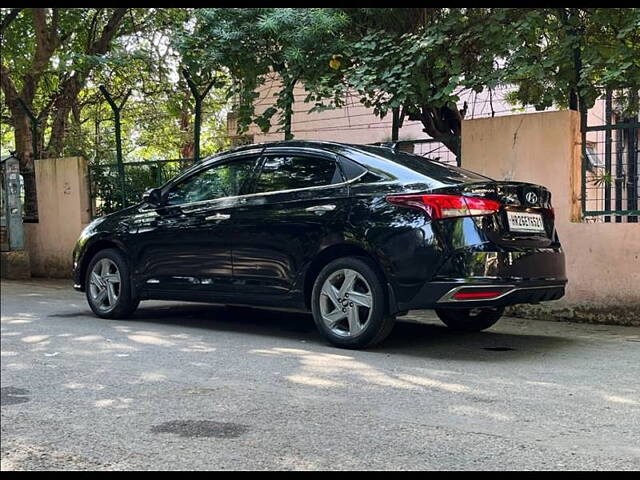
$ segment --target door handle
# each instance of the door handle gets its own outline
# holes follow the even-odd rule
[[[223,214],[217,213],[217,214],[205,217],[206,222],[207,221],[213,221],[213,220],[217,221],[228,220],[231,216],[228,214]]]
[[[324,213],[329,211],[333,211],[336,207],[336,205],[332,204],[328,204],[324,205],[318,205],[305,208],[305,211],[318,213],[319,214]]]

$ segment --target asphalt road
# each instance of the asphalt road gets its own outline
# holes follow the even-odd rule
[[[381,346],[365,351],[340,350],[324,344],[309,316],[203,305],[154,302],[144,303],[131,321],[109,321],[93,317],[82,294],[72,291],[68,282],[39,281],[29,282],[2,281],[1,304],[1,469],[328,469],[640,469],[640,328],[504,319],[486,333],[452,334],[429,314],[410,314]]]

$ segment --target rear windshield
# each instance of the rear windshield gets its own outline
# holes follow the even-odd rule
[[[417,155],[399,151],[389,148],[364,145],[358,145],[357,148],[387,159],[421,174],[440,182],[447,183],[469,183],[482,182],[493,179],[458,167],[448,165]]]

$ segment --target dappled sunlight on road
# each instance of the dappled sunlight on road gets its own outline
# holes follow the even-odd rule
[[[0,321],[3,325],[6,324],[27,324],[32,323],[33,319],[32,315],[28,314],[23,314],[5,315],[3,314]]]
[[[471,389],[463,385],[457,384],[445,383],[435,380],[428,378],[411,375],[400,374],[397,376],[401,379],[414,384],[436,389],[447,391],[454,393],[470,393],[473,391]]]
[[[342,387],[346,386],[344,382],[338,382],[334,381],[306,375],[291,375],[286,377],[289,381],[294,383],[316,387],[321,388],[327,388]]]
[[[119,397],[114,399],[104,399],[98,400],[94,402],[95,407],[102,408],[109,407],[117,409],[124,409],[128,408],[135,400],[131,398],[123,398]]]
[[[26,343],[33,343],[31,344],[39,343],[43,342],[50,338],[50,335],[32,335],[30,336],[26,336],[22,338],[22,341]]]
[[[354,387],[359,384],[353,381],[357,379],[362,386],[373,385],[380,387],[390,387],[396,389],[419,391],[429,389],[461,394],[486,395],[486,393],[458,383],[448,383],[426,377],[401,373],[388,374],[362,361],[356,361],[353,356],[313,352],[301,349],[279,348],[271,349],[255,349],[248,352],[252,354],[271,356],[283,356],[298,359],[301,370],[285,377],[289,382],[322,388]],[[437,372],[440,376],[443,372]]]
[[[482,417],[487,418],[491,420],[501,421],[506,422],[515,420],[512,415],[507,415],[503,413],[495,412],[488,411],[488,410],[466,405],[460,405],[458,406],[453,406],[449,407],[449,412],[458,415],[473,417]]]
[[[148,345],[162,346],[169,347],[174,345],[174,343],[163,339],[158,336],[154,334],[134,334],[132,335],[128,335],[128,339],[134,342],[143,344]]]
[[[105,341],[105,338],[101,336],[95,335],[88,335],[84,336],[76,337],[72,339],[73,341],[86,342],[100,342]]]
[[[167,376],[164,374],[157,372],[145,372],[140,375],[140,381],[145,382],[161,382],[167,380]]]
[[[65,388],[73,390],[85,390],[100,391],[105,389],[105,385],[97,384],[92,385],[83,383],[72,382],[63,384]]]
[[[189,347],[181,348],[180,350],[181,352],[194,353],[211,353],[216,351],[216,348],[205,345],[194,345]]]
[[[610,402],[629,405],[640,406],[640,397],[635,398],[637,399],[632,399],[624,397],[613,395],[606,395],[606,394],[602,396],[606,400]]]

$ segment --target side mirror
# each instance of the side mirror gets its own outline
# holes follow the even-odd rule
[[[161,204],[161,188],[152,188],[145,191],[142,196],[142,201],[151,205],[157,206]]]

